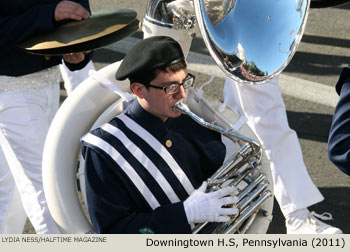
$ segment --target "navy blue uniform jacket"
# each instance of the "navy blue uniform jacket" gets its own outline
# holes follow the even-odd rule
[[[58,56],[51,57],[47,60],[42,56],[30,54],[19,48],[18,44],[34,35],[43,33],[52,32],[58,24],[54,21],[54,11],[57,4],[62,0],[10,0],[8,1],[0,1],[0,75],[13,76],[21,76],[39,71],[61,63],[62,57]],[[91,58],[91,54],[89,54],[84,61],[78,64],[71,64],[67,63],[68,68],[73,71],[83,68]],[[90,11],[88,0],[71,0],[81,4]]]
[[[336,90],[340,97],[335,109],[329,136],[328,149],[329,159],[341,170],[348,175],[350,175],[350,68],[344,68],[342,72],[336,85]]]
[[[110,123],[123,131],[152,161],[169,182],[181,201],[177,203],[171,203],[164,192],[142,166],[135,161],[132,154],[120,143],[113,136],[99,128],[90,132],[109,142],[124,156],[140,175],[145,183],[152,191],[159,201],[161,206],[153,210],[139,192],[129,178],[111,158],[102,151],[96,149],[83,142],[83,147],[82,151],[86,161],[86,192],[90,217],[97,233],[139,233],[143,229],[149,229],[156,233],[191,233],[191,229],[188,223],[184,209],[183,202],[188,196],[181,184],[170,170],[166,169],[160,156],[133,132],[126,127],[121,120],[115,118]],[[202,127],[187,116],[183,115],[174,119],[168,119],[165,123],[142,108],[136,100],[124,113],[139,124],[157,139],[171,154],[192,183],[193,187],[197,188],[222,165],[227,150],[221,140],[220,134]],[[166,140],[172,140],[172,147],[166,147]]]

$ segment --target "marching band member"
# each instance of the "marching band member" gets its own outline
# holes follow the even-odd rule
[[[124,113],[82,137],[82,152],[85,160],[86,192],[90,217],[97,233],[191,233],[191,224],[205,222],[225,222],[230,219],[229,215],[238,214],[237,208],[222,208],[223,205],[236,203],[235,188],[226,188],[210,193],[205,192],[207,185],[204,181],[221,166],[225,158],[226,150],[220,134],[199,125],[186,115],[182,115],[174,109],[174,104],[186,97],[185,89],[193,85],[195,77],[187,72],[185,58],[180,46],[175,40],[165,36],[154,36],[138,42],[127,54],[116,73],[116,80],[130,79],[130,89],[137,97]]]
[[[27,53],[18,47],[21,42],[34,35],[54,31],[57,25],[67,19],[80,20],[89,18],[89,5],[88,0],[64,1],[58,0],[38,0],[34,1],[19,0],[1,1],[0,6],[0,143],[0,233],[22,233],[27,216],[38,233],[60,233],[49,212],[43,190],[41,168],[42,153],[45,139],[50,122],[58,107],[59,99],[59,84],[60,78],[57,65],[61,63],[62,57],[46,57]],[[92,56],[80,53],[78,54],[63,55],[63,59],[71,70],[83,68]]]
[[[296,133],[289,127],[286,114],[285,106],[277,78],[273,79],[268,83],[261,85],[251,85],[239,84],[227,76],[224,89],[224,104],[232,108],[239,113],[247,118],[248,124],[256,135],[262,144],[270,163],[273,178],[275,198],[279,204],[283,214],[286,219],[287,234],[330,234],[343,233],[340,229],[329,225],[319,220],[318,218],[325,220],[330,219],[330,213],[325,213],[321,215],[309,211],[307,208],[323,200],[323,197],[317,188],[313,183],[304,164],[301,150]],[[169,9],[176,13],[190,12],[194,13],[193,2],[189,0],[175,0],[168,3]],[[157,26],[152,24],[153,28],[153,33],[157,34]],[[147,33],[150,29],[142,29]],[[160,27],[159,30],[163,31],[165,29]],[[192,41],[189,35],[187,40]],[[284,151],[288,148],[288,152]]]
[[[350,67],[348,66],[343,69],[341,73],[338,81],[336,85],[336,91],[340,97],[335,109],[329,136],[328,147],[328,151],[329,159],[342,171],[346,174],[350,176],[350,166],[349,151],[350,149],[348,144],[349,140],[350,132],[348,123],[350,110],[349,102],[350,82]]]

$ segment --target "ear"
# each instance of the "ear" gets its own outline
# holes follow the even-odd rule
[[[140,98],[144,98],[144,93],[146,88],[145,87],[143,84],[136,82],[134,82],[130,84],[130,88],[133,93],[138,97]]]

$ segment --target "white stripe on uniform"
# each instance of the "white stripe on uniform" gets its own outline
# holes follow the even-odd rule
[[[146,130],[133,120],[124,114],[122,114],[116,117],[123,121],[126,126],[149,144],[163,159],[168,165],[183,186],[188,194],[189,195],[194,191],[194,187],[184,172],[180,167],[172,156],[162,144]]]
[[[83,137],[82,140],[95,146],[99,148],[109,155],[121,168],[127,175],[148,203],[153,210],[160,206],[158,201],[150,190],[141,178],[132,167],[116,149],[107,142],[100,138],[90,133],[89,133]]]
[[[121,130],[114,126],[110,124],[104,124],[101,128],[119,139],[123,144],[130,152],[149,172],[163,190],[169,199],[171,203],[175,203],[180,201],[180,200],[173,189],[169,183],[163,175],[150,159],[143,153],[143,151],[136,146]]]

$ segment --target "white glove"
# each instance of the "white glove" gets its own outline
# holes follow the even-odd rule
[[[189,223],[200,223],[208,221],[209,222],[225,222],[230,220],[229,215],[234,215],[238,214],[238,210],[236,207],[228,208],[221,208],[225,205],[237,203],[238,199],[236,196],[229,196],[238,192],[235,188],[226,188],[213,192],[205,193],[207,183],[203,182],[201,186],[190,195],[184,202],[184,207],[187,219]]]
[[[181,17],[189,15],[195,15],[194,7],[193,5],[193,1],[189,0],[177,0],[169,3],[167,5],[168,10],[170,10],[175,15],[178,17]]]

